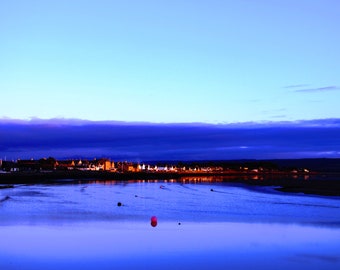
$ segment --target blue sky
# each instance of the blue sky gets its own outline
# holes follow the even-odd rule
[[[189,122],[218,123],[307,120],[340,117],[340,53],[339,17],[340,3],[336,0],[267,1],[263,0],[212,1],[113,1],[104,0],[88,1],[38,1],[22,1],[15,0],[0,2],[0,87],[1,91],[0,118],[24,119],[39,118],[72,118],[94,120],[142,121],[158,123]]]

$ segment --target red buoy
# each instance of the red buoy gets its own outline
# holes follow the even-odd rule
[[[151,225],[152,227],[156,227],[157,225],[157,217],[156,216],[152,216],[151,219]]]

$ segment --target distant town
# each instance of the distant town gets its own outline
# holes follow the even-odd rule
[[[0,160],[0,173],[30,172],[45,172],[45,173],[57,171],[99,171],[123,173],[148,172],[153,173],[200,173],[204,174],[225,173],[245,173],[249,174],[272,173],[281,173],[306,174],[312,173],[309,168],[288,166],[283,167],[273,162],[267,161],[258,161],[228,162],[217,161],[195,162],[191,161],[163,162],[139,163],[135,162],[121,161],[115,162],[107,158],[93,159],[76,159],[58,160],[52,157],[47,158],[23,160],[19,159],[14,161]]]

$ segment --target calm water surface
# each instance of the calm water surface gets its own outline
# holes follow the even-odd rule
[[[0,269],[171,269],[228,269],[274,269],[302,269],[340,269],[340,199],[335,197],[310,196],[277,192],[269,187],[250,187],[226,183],[179,183],[170,181],[136,182],[116,182],[109,181],[100,183],[17,186],[12,189],[0,189],[0,199],[9,198],[0,202]],[[158,227],[150,227],[150,216],[158,216]]]

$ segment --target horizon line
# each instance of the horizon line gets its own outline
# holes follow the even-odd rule
[[[44,125],[46,124],[54,126],[64,125],[69,126],[101,125],[128,125],[145,126],[149,125],[162,126],[211,126],[232,127],[265,126],[306,126],[310,127],[315,126],[315,127],[326,126],[340,126],[340,118],[329,118],[307,119],[276,121],[267,120],[236,122],[215,122],[217,123],[209,122],[162,122],[140,121],[107,120],[93,120],[77,118],[65,118],[63,117],[47,118],[32,117],[24,119],[5,117],[0,117],[0,124]]]

